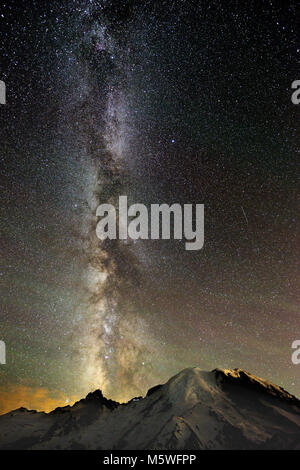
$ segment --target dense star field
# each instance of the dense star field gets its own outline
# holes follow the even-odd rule
[[[106,397],[122,402],[145,393],[148,388],[164,381],[185,367],[197,366],[205,370],[240,367],[265,378],[300,396],[300,365],[293,365],[291,343],[299,337],[299,107],[291,103],[291,83],[299,78],[300,45],[296,35],[296,2],[286,2],[284,7],[273,1],[250,2],[208,1],[49,1],[28,0],[22,2],[6,1],[0,7],[0,76],[7,88],[7,105],[1,105],[1,287],[0,338],[6,342],[7,365],[0,365],[0,413],[22,406],[47,411],[75,400],[100,387]],[[197,203],[205,205],[205,242],[202,251],[185,251],[185,240],[100,241],[96,236],[96,207],[105,201],[116,205],[121,194],[127,195],[130,203]]]

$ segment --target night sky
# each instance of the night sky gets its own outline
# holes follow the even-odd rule
[[[291,83],[299,77],[300,44],[297,35],[296,3],[221,1],[49,1],[27,0],[22,2],[4,1],[0,7],[0,79],[6,83],[8,104],[0,106],[1,177],[1,278],[0,338],[7,344],[7,365],[0,365],[0,413],[22,406],[46,411],[83,397],[90,391],[99,387],[108,398],[123,401],[145,393],[149,387],[165,381],[185,367],[198,366],[205,370],[240,367],[286,388],[290,393],[300,396],[300,367],[291,362],[291,343],[299,337],[299,107],[291,102]],[[205,204],[205,241],[202,251],[185,251],[185,240],[99,241],[96,235],[96,207],[103,202],[117,203],[119,195],[128,195],[129,203]]]

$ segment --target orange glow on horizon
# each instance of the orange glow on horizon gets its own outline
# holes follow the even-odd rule
[[[36,388],[24,385],[13,384],[5,388],[0,387],[0,415],[4,414],[21,407],[27,408],[29,410],[49,412],[58,407],[62,407],[68,405],[73,405],[76,400],[77,402],[80,398],[76,396],[66,396],[63,392],[55,390],[49,390],[45,388],[39,387]]]

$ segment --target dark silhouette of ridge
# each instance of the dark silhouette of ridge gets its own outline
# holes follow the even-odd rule
[[[0,449],[159,449],[163,450],[174,449],[180,450],[215,449],[300,449],[300,401],[282,388],[240,369],[215,369],[210,372],[202,371],[198,368],[190,368],[180,372],[163,385],[157,385],[149,389],[145,397],[136,397],[126,403],[122,404],[106,398],[100,390],[96,390],[77,402],[72,406],[59,407],[49,413],[30,411],[22,407],[0,417]]]

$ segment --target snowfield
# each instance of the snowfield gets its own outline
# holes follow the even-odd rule
[[[131,449],[180,450],[215,449],[300,449],[300,401],[281,388],[239,369],[230,370],[216,369],[211,372],[202,371],[198,367],[184,370],[169,380],[166,384],[150,389],[146,397],[132,400],[126,404],[120,404],[106,399],[99,390],[89,394],[71,407],[58,408],[50,413],[35,412],[21,408],[0,417],[0,449],[95,449],[116,450]]]

